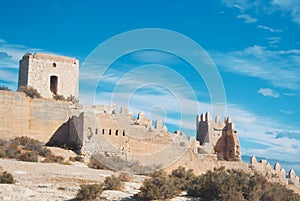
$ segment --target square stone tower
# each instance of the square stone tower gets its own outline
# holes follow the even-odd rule
[[[21,86],[29,86],[35,88],[40,93],[42,97],[47,98],[51,98],[55,95],[62,95],[66,98],[71,95],[77,98],[78,96],[78,87],[79,65],[79,61],[76,59],[63,56],[59,56],[47,54],[36,53],[32,54],[27,52],[20,61],[19,66],[19,71],[18,88]]]

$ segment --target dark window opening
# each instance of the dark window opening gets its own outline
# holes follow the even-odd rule
[[[118,135],[118,131],[117,129],[115,134],[116,134],[117,137]]]
[[[102,129],[102,134],[105,134],[105,129]]]
[[[125,130],[123,130],[123,136],[125,136]]]
[[[95,134],[98,134],[98,129],[96,128],[95,130]]]
[[[109,135],[111,135],[111,129],[109,129]]]
[[[53,67],[56,67],[56,63],[53,63]]]
[[[51,76],[50,79],[50,90],[53,94],[57,95],[57,91],[59,90],[57,90],[58,84],[58,77],[56,76]]]

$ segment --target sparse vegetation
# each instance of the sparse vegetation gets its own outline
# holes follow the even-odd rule
[[[9,173],[5,171],[0,175],[0,183],[3,184],[11,184],[15,183],[15,181],[12,175]]]
[[[77,155],[74,157],[70,156],[69,159],[69,161],[75,162],[76,161],[80,162],[84,162],[84,158],[82,156],[78,155]]]
[[[270,201],[268,200],[277,201],[283,200],[286,201],[300,201],[300,196],[296,194],[291,190],[289,190],[285,187],[275,183],[271,183],[266,180],[266,178],[256,173],[252,175],[248,174],[241,170],[227,170],[223,167],[213,171],[209,171],[205,174],[197,177],[191,180],[187,190],[188,195],[195,197],[201,197],[205,201],[212,201],[233,200],[238,201],[253,200]]]
[[[121,174],[117,177],[123,182],[130,182],[132,180],[131,176],[127,173],[122,172],[123,173],[119,173]]]
[[[173,198],[179,195],[180,191],[178,187],[176,187],[172,181],[171,177],[166,174],[163,170],[159,170],[150,174],[151,178],[144,180],[143,184],[140,189],[140,191],[136,196],[137,200],[145,201],[156,200],[164,200]]]
[[[93,156],[90,158],[89,164],[88,162],[88,167],[95,169],[106,169],[104,165],[100,162],[101,161],[95,158],[97,157]]]
[[[100,197],[103,191],[103,185],[102,183],[100,184],[85,184],[80,186],[80,189],[77,194],[76,198],[80,200],[82,200],[89,201],[94,200],[98,197]]]
[[[90,159],[90,161],[88,165],[90,168],[99,169],[106,169],[115,171],[119,171],[130,172],[136,174],[145,174],[159,169],[161,167],[157,166],[143,166],[138,163],[138,162],[125,160],[117,156],[104,156],[101,154],[94,154]]]
[[[146,201],[146,200],[169,199],[175,197],[182,191],[187,191],[188,196],[197,197],[204,201],[221,201],[225,200],[244,201],[282,201],[280,200],[289,201],[300,201],[300,196],[287,188],[277,183],[269,183],[266,178],[256,173],[252,174],[249,174],[241,170],[226,170],[222,167],[213,171],[208,171],[205,175],[196,176],[189,170],[180,167],[175,170],[169,175],[162,171],[158,171],[150,174],[151,178],[145,180],[140,189],[140,192],[136,195],[136,199]]]
[[[11,91],[11,89],[5,86],[0,86],[0,90],[7,91]]]
[[[116,177],[115,175],[111,175],[111,176],[105,178],[104,185],[105,190],[119,190],[119,191],[123,190],[124,186],[124,182],[122,181],[120,177]]]
[[[35,89],[33,87],[27,86],[20,86],[18,90],[18,91],[23,92],[29,97],[32,98],[41,98],[41,96],[39,92]]]
[[[58,100],[65,101],[66,99],[63,95],[55,94],[54,96],[53,94],[53,99]]]
[[[45,163],[57,163],[64,164],[64,158],[62,156],[58,156],[52,154],[48,155],[42,162]]]
[[[37,157],[41,156],[46,158],[41,162],[50,163],[57,163],[69,165],[71,164],[70,161],[65,161],[65,159],[61,156],[57,156],[53,154],[52,153],[48,148],[44,147],[43,148],[43,143],[42,143],[37,140],[30,138],[26,136],[22,136],[9,140],[0,140],[0,158],[11,158],[23,161],[32,162],[38,162],[39,158]]]
[[[78,104],[79,102],[79,101],[75,96],[69,95],[71,96],[68,96],[66,100],[70,102],[72,102],[72,104]]]
[[[38,162],[38,156],[36,152],[30,151],[26,151],[28,152],[25,152],[19,155],[17,159],[22,161],[33,162]]]

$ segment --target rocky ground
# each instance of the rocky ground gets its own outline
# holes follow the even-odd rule
[[[12,174],[17,183],[13,184],[0,184],[0,200],[11,201],[48,201],[63,200],[74,201],[78,190],[80,188],[80,184],[102,182],[106,177],[117,173],[106,170],[97,170],[89,168],[85,163],[78,162],[74,162],[70,165],[66,165],[53,163],[38,163],[17,161],[12,159],[0,159],[0,166],[4,170]],[[132,196],[137,193],[140,186],[145,178],[145,176],[132,175],[132,182],[125,182],[125,189],[123,192],[119,191],[104,191],[102,197],[106,200],[132,200]],[[61,150],[57,148],[53,148],[51,151],[57,155],[61,155],[67,158],[74,155],[72,151]],[[172,200],[181,201],[186,200],[189,198],[179,197]]]

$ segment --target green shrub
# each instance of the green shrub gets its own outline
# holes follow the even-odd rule
[[[18,91],[23,92],[29,97],[32,98],[41,98],[41,96],[39,92],[35,89],[33,87],[27,86],[20,86],[18,90]]]
[[[83,184],[85,185],[81,185],[76,197],[78,200],[82,200],[89,201],[94,200],[102,194],[103,190],[103,184]]]
[[[38,156],[36,152],[32,151],[27,151],[29,152],[25,152],[19,155],[17,159],[22,161],[31,162],[38,162]]]
[[[116,175],[112,175],[110,176],[105,178],[104,184],[105,188],[105,190],[123,190],[124,186],[124,184],[119,177],[114,176]]]
[[[179,189],[183,191],[187,190],[188,186],[190,181],[196,177],[192,170],[191,169],[187,170],[183,167],[179,166],[181,167],[179,167],[171,172],[170,176],[174,185],[178,187]]]
[[[0,86],[0,90],[9,91],[10,91],[12,90],[7,87],[5,86]]]
[[[12,175],[9,173],[5,171],[0,175],[0,183],[3,184],[11,184],[15,183],[15,181]]]
[[[147,179],[144,181],[142,187],[141,185],[140,191],[136,196],[137,200],[147,201],[150,200],[156,200],[160,199],[164,200],[173,198],[179,195],[180,191],[178,187],[176,187],[172,181],[171,177],[168,176],[164,171],[160,170],[150,174],[151,178]]]

